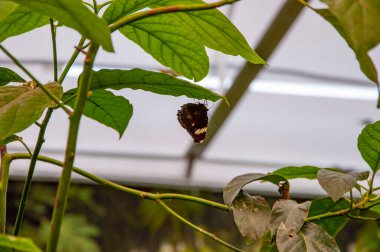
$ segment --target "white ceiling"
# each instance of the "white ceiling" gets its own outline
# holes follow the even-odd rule
[[[380,114],[376,107],[377,91],[374,85],[369,84],[360,70],[353,53],[331,26],[310,10],[305,9],[269,61],[270,67],[255,80],[253,88],[246,94],[200,160],[196,162],[191,180],[185,180],[186,160],[182,158],[193,142],[177,121],[176,113],[182,104],[193,100],[183,97],[177,98],[130,90],[119,92],[127,97],[134,106],[134,115],[122,139],[111,129],[84,118],[81,125],[76,165],[101,176],[126,183],[185,186],[192,185],[219,189],[235,176],[250,172],[267,172],[284,166],[295,165],[336,166],[347,169],[361,170],[368,169],[356,148],[357,137],[363,126],[363,121],[377,121]],[[43,64],[51,60],[51,50],[49,29],[42,28],[24,35],[9,39],[2,44],[23,61],[30,64],[32,70],[42,82],[52,81],[50,65]],[[232,20],[252,45],[256,44],[279,8],[286,1],[272,0],[243,0],[236,3],[231,11],[224,7],[225,12],[230,11]],[[163,68],[134,44],[127,41],[119,34],[113,34],[116,54],[101,52],[97,58],[97,65],[109,67],[142,67],[157,70]],[[209,77],[201,83],[215,87],[227,87],[244,61],[238,57],[226,56],[210,50],[212,70]],[[57,112],[47,131],[45,153],[62,159],[67,129],[67,119],[65,113]],[[58,33],[59,60],[65,62],[70,56],[80,36],[72,30],[60,29]],[[318,194],[322,192],[315,184],[300,180],[294,183],[293,191],[298,194]],[[37,170],[37,178],[51,178],[59,175],[60,170],[41,164]],[[26,162],[16,162],[10,173],[14,178],[25,176],[27,167]],[[35,145],[30,133],[37,132],[36,126],[21,134],[30,146]],[[75,83],[76,72],[72,71],[65,84],[65,89],[71,88]],[[251,188],[255,190],[276,192],[271,186],[258,184]],[[315,75],[319,78],[309,78],[289,75],[292,71]],[[371,52],[376,65],[380,66],[380,49]],[[9,64],[4,54],[0,54],[0,64],[19,71]],[[351,81],[326,81],[323,77],[347,79]],[[18,144],[12,144],[11,150],[22,150]],[[82,55],[78,63],[83,60]]]

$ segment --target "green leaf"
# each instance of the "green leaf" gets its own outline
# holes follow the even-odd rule
[[[202,100],[204,99],[213,101],[217,101],[223,97],[209,90],[198,85],[193,84],[184,80],[178,79],[166,74],[142,70],[141,69],[123,70],[110,70],[104,69],[97,72],[93,72],[92,79],[91,89],[95,90],[98,89],[104,89],[108,88],[118,90],[125,88],[129,88],[135,90],[141,89],[142,90],[152,92],[158,94],[176,96],[176,97],[184,95],[191,98]]]
[[[276,238],[277,246],[280,252],[296,251],[313,252],[327,252],[325,251],[334,252],[338,252],[340,251],[333,237],[332,237],[321,228],[317,225],[313,223],[306,223],[298,233],[292,236],[289,236],[289,230],[284,223],[280,223],[282,224],[279,226]]]
[[[83,114],[88,117],[116,130],[121,138],[124,132],[128,125],[129,121],[132,116],[133,112],[133,107],[128,100],[121,96],[115,96],[112,92],[104,90],[95,90],[89,97],[84,109]],[[75,90],[66,91],[64,99],[67,98],[76,93]],[[73,108],[75,102],[76,101],[72,100],[67,104]]]
[[[294,236],[301,228],[309,212],[310,204],[311,206],[311,201],[306,201],[302,203],[298,204],[295,200],[285,200],[281,199],[276,201],[272,208],[271,218],[269,226],[272,236],[276,235],[277,230],[281,223],[284,224],[288,231],[288,236]]]
[[[262,238],[260,241],[260,252],[278,252],[278,251],[275,240],[273,239],[272,238],[271,233],[269,230]]]
[[[190,34],[183,28],[181,23],[169,18],[164,15],[156,15],[132,22],[125,26],[119,29],[122,34],[137,44],[154,57],[158,61],[162,64],[169,67],[178,73],[190,79],[194,79],[196,81],[203,79],[207,74],[209,70],[209,61],[204,47],[197,37]]]
[[[217,9],[211,9],[207,10],[204,10],[172,13],[166,16],[175,20],[182,25],[183,29],[185,29],[189,32],[200,38],[204,45],[212,49],[231,55],[240,55],[248,61],[255,64],[265,64],[266,62],[255,52],[252,49],[240,31],[232,24],[230,20]],[[202,0],[162,0],[157,3],[158,6],[184,5],[204,3]]]
[[[329,197],[318,199],[313,200],[310,209],[309,216],[307,217],[312,217],[330,212],[335,212],[339,211],[343,209],[349,209],[350,204],[347,200],[341,199],[335,202]],[[348,222],[350,220],[347,216],[341,215],[339,216],[335,216],[323,219],[314,220],[313,222],[317,224],[323,228],[327,232],[332,236],[335,237],[342,229]]]
[[[380,158],[380,121],[367,125],[362,131],[358,138],[358,148],[363,158],[368,164],[372,170],[376,173],[380,168],[380,162],[379,164]]]
[[[270,219],[271,210],[269,205],[263,197],[259,196],[252,196],[243,190],[239,194],[235,199],[232,204],[233,208],[233,214],[235,222],[240,232],[245,239],[246,243],[250,244],[255,241],[261,239],[268,230],[267,226],[268,226]]]
[[[137,11],[155,4],[163,0],[114,0],[109,6],[105,12],[104,11],[103,17],[107,22],[109,24],[114,22],[122,17]]]
[[[15,249],[19,251],[32,252],[42,252],[42,250],[35,245],[32,240],[27,238],[17,237],[6,235],[0,234],[0,248],[2,252],[4,247],[8,249],[4,251],[13,251],[13,249]]]
[[[267,181],[277,185],[280,186],[282,182],[284,182],[288,184],[288,181],[284,178],[282,176],[276,175],[256,173],[250,173],[238,176],[233,179],[224,187],[223,192],[223,198],[226,205],[230,207],[242,188],[247,184],[251,182],[259,180],[263,181]]]
[[[97,44],[101,45],[106,51],[112,52],[113,48],[109,29],[108,28],[106,22],[98,17],[93,13],[78,0],[12,0],[12,1],[20,4],[32,10],[55,19],[63,24],[76,30]]]
[[[1,87],[0,88],[0,144],[8,137],[27,128],[28,127],[39,119],[43,112],[48,107],[56,105],[39,87],[33,89],[22,86],[20,87]],[[62,96],[62,88],[58,83],[54,82],[45,85],[46,88],[54,95],[59,98]],[[12,100],[9,100],[9,92],[10,88],[14,91],[16,90],[17,95],[11,95]],[[1,104],[3,100],[7,100],[7,103]]]
[[[2,1],[0,1],[0,21],[6,18],[7,17],[16,9],[18,5],[12,2]]]
[[[355,173],[346,173],[333,171],[326,169],[322,169],[318,171],[317,178],[319,183],[322,187],[329,195],[335,202],[340,198],[346,193],[350,191],[354,187],[358,180],[358,178],[364,179],[368,178],[369,172]]]
[[[32,89],[26,86],[2,86],[4,87],[0,87],[0,109],[21,95],[30,91]]]
[[[32,30],[45,25],[49,23],[49,17],[33,11],[23,6],[19,6],[8,15],[8,16],[3,19],[0,19],[0,42],[1,42],[10,37],[25,33]]]
[[[355,0],[338,1],[332,0],[320,0],[328,5],[329,9],[312,9],[315,11],[330,23],[346,41],[355,54],[359,62],[361,70],[371,80],[376,83],[378,83],[378,78],[376,69],[371,59],[368,54],[369,51],[374,48],[380,43],[380,28],[377,21],[380,20],[380,2],[377,0],[368,0],[362,3],[362,2]]]
[[[291,166],[287,167],[281,168],[271,173],[272,174],[280,175],[281,176],[287,179],[305,178],[306,179],[316,179],[317,177],[317,172],[318,172],[320,168],[312,166],[306,166],[298,167]]]
[[[6,68],[0,67],[0,86],[3,86],[9,83],[10,82],[25,82],[25,80],[16,73],[15,72],[11,70]]]

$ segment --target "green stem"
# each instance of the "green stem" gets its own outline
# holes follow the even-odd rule
[[[59,181],[58,190],[56,196],[52,219],[50,232],[46,250],[48,252],[56,252],[60,230],[60,229],[66,206],[70,184],[73,165],[75,157],[76,148],[79,126],[81,118],[87,98],[88,93],[90,86],[91,73],[97,51],[100,46],[91,43],[90,47],[85,59],[82,77],[79,84],[79,89],[74,112],[70,119],[69,131],[66,151],[65,156],[65,160],[62,173]]]
[[[354,216],[350,214],[347,215],[347,216],[352,219],[356,219],[370,221],[375,221],[379,218],[374,217],[358,216]]]
[[[221,244],[235,251],[243,252],[243,250],[239,249],[217,237],[216,235],[209,232],[197,226],[191,222],[184,218],[172,209],[162,201],[160,200],[156,200],[156,202],[160,205],[168,212],[172,215],[174,216],[182,222],[184,223],[196,231],[197,231],[216,241]]]
[[[42,123],[40,128],[39,133],[33,154],[30,161],[29,166],[28,173],[25,182],[20,202],[18,210],[14,228],[13,235],[17,236],[19,233],[24,215],[25,210],[28,197],[30,190],[31,185],[37,160],[41,150],[42,146],[45,141],[44,137],[47,126],[53,111],[50,107],[46,113],[45,117]]]
[[[32,156],[32,153],[30,149],[27,145],[22,139],[21,137],[18,137],[17,140],[19,142],[22,144],[30,156]]]
[[[18,60],[7,50],[1,45],[0,44],[0,49],[19,67],[23,70],[25,74],[26,74],[36,83],[38,87],[40,87],[47,96],[51,99],[69,115],[71,115],[71,110],[64,106],[60,100],[53,94],[43,85],[38,81],[36,77],[35,77],[21,64],[19,60]]]
[[[200,10],[213,9],[225,5],[234,3],[239,0],[223,0],[217,2],[206,4],[200,4],[182,5],[170,6],[160,7],[144,11],[139,12],[125,16],[119,19],[113,23],[109,25],[111,32],[116,30],[127,24],[132,22],[146,17],[164,13],[184,11],[191,11]]]
[[[76,59],[80,52],[78,49],[75,49],[75,50],[65,67],[61,74],[61,75],[58,80],[58,82],[62,84],[68,73],[71,67],[74,63]],[[77,48],[82,48],[84,43],[86,39],[85,37],[82,37],[79,42],[77,46]]]
[[[52,18],[50,18],[50,24],[52,40],[53,54],[53,59],[54,77],[54,81],[58,81],[58,70],[57,55],[56,38],[56,30],[54,26],[54,22]]]
[[[1,146],[1,158],[0,169],[1,173],[0,182],[0,232],[1,234],[5,234],[6,228],[6,204],[7,188],[8,184],[9,168],[11,160],[11,155],[6,153],[6,146]]]
[[[91,180],[101,185],[120,191],[134,195],[143,198],[151,200],[168,200],[175,199],[187,201],[197,203],[215,208],[226,211],[230,211],[229,210],[228,206],[216,202],[193,196],[186,195],[173,193],[165,193],[161,194],[151,193],[126,187],[107,180],[87,172],[76,167],[73,167],[73,171],[78,174]],[[57,160],[48,157],[40,156],[37,158],[41,161],[56,165],[62,168],[63,163]],[[12,160],[21,159],[29,159],[30,157],[29,155],[20,153],[13,153],[12,156]]]
[[[353,207],[353,200],[354,202],[352,190],[350,190],[350,213],[353,209],[352,210]]]
[[[373,191],[373,185],[376,173],[374,172],[373,171],[369,184],[369,188],[367,196],[368,198],[368,200],[371,195]]]
[[[98,5],[96,1],[97,0],[93,0],[93,5],[94,13],[97,14],[98,14]]]

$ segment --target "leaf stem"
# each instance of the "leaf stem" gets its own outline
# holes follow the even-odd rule
[[[79,126],[81,118],[87,98],[88,93],[90,86],[91,73],[95,57],[99,47],[98,45],[91,43],[91,44],[84,61],[84,66],[81,80],[80,78],[78,96],[76,100],[74,113],[70,118],[69,132],[68,137],[64,163],[62,173],[60,177],[57,194],[56,193],[55,206],[53,212],[49,237],[46,250],[48,252],[55,252],[57,248],[60,230],[67,202],[72,170],[75,157]]]
[[[60,76],[58,80],[58,82],[62,84],[68,73],[71,67],[75,61],[80,52],[78,49],[75,49],[75,50],[65,67]],[[82,48],[83,45],[86,39],[85,37],[82,37],[79,42],[77,46],[77,48]]]
[[[0,176],[0,229],[0,234],[5,234],[6,228],[6,204],[7,188],[8,184],[9,168],[11,160],[11,155],[6,153],[6,147],[5,145],[0,147],[1,156],[0,171],[1,171]]]
[[[203,10],[216,8],[225,5],[234,3],[239,0],[222,0],[217,2],[211,3],[184,5],[167,6],[161,7],[139,12],[125,16],[117,20],[113,23],[108,26],[112,32],[122,27],[127,24],[132,22],[146,17],[164,13],[167,13],[183,11],[188,11]]]
[[[58,70],[57,55],[56,38],[56,30],[54,26],[54,22],[52,18],[50,18],[50,25],[52,41],[53,53],[53,59],[54,77],[54,81],[58,81]]]
[[[243,250],[239,249],[217,237],[216,235],[209,232],[201,228],[184,218],[172,209],[166,204],[161,200],[157,199],[156,202],[165,209],[165,210],[178,219],[182,222],[196,231],[197,231],[208,237],[229,248],[235,251],[243,252]]]
[[[27,145],[23,140],[21,137],[17,137],[17,141],[21,143],[24,147],[30,156],[32,156],[32,153],[30,149]]]
[[[373,191],[373,186],[376,173],[374,172],[373,171],[371,178],[369,182],[369,188],[367,196],[368,200],[371,195]]]
[[[53,111],[52,108],[49,108],[46,113],[43,121],[40,126],[39,134],[36,143],[35,148],[30,160],[28,172],[23,189],[22,195],[20,201],[13,232],[13,235],[16,236],[18,235],[20,230],[23,218],[31,185],[37,160],[41,150],[42,146],[45,141],[44,137],[47,126]]]
[[[42,85],[40,81],[38,81],[36,77],[29,72],[20,62],[18,59],[17,59],[7,50],[0,44],[0,48],[16,65],[23,70],[25,74],[26,74],[36,83],[38,87],[40,87],[47,96],[51,99],[69,115],[73,114],[72,113],[71,110],[66,107],[63,103],[43,85]]]

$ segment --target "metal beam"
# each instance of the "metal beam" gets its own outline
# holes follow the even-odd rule
[[[188,159],[188,163],[186,177],[190,179],[194,161],[196,158],[200,157],[212,141],[224,123],[252,82],[264,66],[265,65],[257,65],[247,62],[245,64],[237,75],[232,85],[225,95],[229,102],[230,106],[228,106],[223,102],[220,103],[216,109],[210,120],[206,141],[204,143],[197,145],[192,145],[187,152],[185,157]],[[303,8],[303,5],[296,0],[287,0],[278,13],[270,25],[257,46],[256,51],[263,59],[267,61],[296,19]]]

